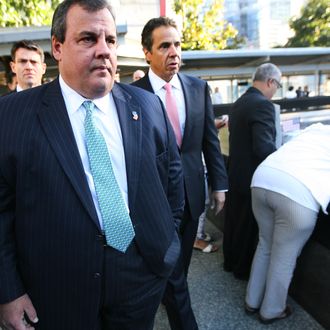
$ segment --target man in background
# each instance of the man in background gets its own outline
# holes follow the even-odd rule
[[[288,89],[285,95],[285,98],[292,99],[297,97],[296,92],[294,90],[294,86],[290,85],[288,88]]]
[[[219,104],[223,103],[222,101],[222,97],[220,92],[219,87],[215,87],[214,93],[212,95],[212,103],[215,104]]]
[[[145,75],[144,71],[140,70],[136,70],[136,72],[135,70],[132,77],[133,81],[134,82],[144,77]]]
[[[149,20],[142,30],[142,45],[146,60],[150,67],[147,75],[133,84],[154,93],[159,96],[165,106],[175,134],[182,161],[184,179],[185,201],[185,207],[184,216],[180,227],[182,251],[180,259],[168,282],[163,301],[165,305],[172,329],[185,329],[193,330],[198,328],[191,308],[186,279],[191,258],[193,246],[196,236],[199,217],[205,209],[205,193],[204,170],[202,159],[202,152],[204,156],[212,193],[210,197],[216,214],[221,211],[225,201],[225,192],[227,188],[227,175],[219,145],[208,84],[203,80],[178,73],[181,63],[181,38],[175,22],[167,17],[160,17]]]
[[[29,40],[20,40],[22,41],[15,42],[12,47],[11,52],[12,61],[10,63],[11,70],[16,74],[17,80],[17,84],[16,91],[19,92],[19,91],[38,86],[42,84],[42,78],[46,71],[46,63],[43,61],[45,60],[44,53],[42,49],[38,44],[33,41]]]
[[[11,71],[7,72],[6,73],[6,78],[7,94],[11,92],[16,90],[17,82],[17,78],[16,74]]]
[[[271,100],[278,88],[281,88],[281,72],[276,66],[270,63],[266,63],[257,68],[253,77],[253,85],[235,102],[229,114],[229,159],[228,163],[229,191],[227,196],[223,246],[224,258],[224,270],[233,272],[234,276],[239,279],[248,279],[252,261],[258,239],[258,231],[257,224],[252,211],[250,186],[253,173],[258,165],[270,154],[276,150],[275,108]]]

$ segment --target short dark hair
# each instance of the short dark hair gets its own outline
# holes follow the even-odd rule
[[[44,62],[45,58],[43,49],[35,42],[31,40],[24,40],[26,39],[15,42],[12,46],[11,51],[11,55],[12,61],[15,61],[16,53],[18,49],[22,48],[33,51],[37,52],[40,56],[42,62]]]
[[[143,29],[141,36],[141,43],[143,47],[149,51],[151,51],[153,43],[152,36],[153,31],[157,28],[163,26],[169,27],[169,26],[174,28],[178,30],[177,26],[174,20],[170,19],[171,18],[161,16],[161,17],[150,19],[146,24]]]
[[[59,42],[63,43],[65,40],[66,30],[67,26],[66,22],[67,14],[70,8],[74,5],[78,5],[89,12],[93,12],[107,8],[110,12],[115,21],[115,17],[113,9],[109,2],[106,0],[65,0],[59,4],[55,10],[52,21],[51,36],[54,36]]]
[[[11,71],[7,71],[5,74],[7,84],[9,84],[13,83],[13,79],[16,75],[17,74]]]

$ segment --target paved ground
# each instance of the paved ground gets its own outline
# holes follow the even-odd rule
[[[188,279],[193,308],[199,326],[199,330],[238,330],[278,329],[285,330],[320,330],[325,329],[319,324],[295,302],[289,298],[289,303],[293,307],[294,311],[293,315],[287,319],[276,322],[270,325],[266,325],[260,324],[256,317],[247,316],[243,309],[244,297],[247,282],[235,279],[231,273],[224,272],[222,267],[223,259],[221,248],[219,251],[210,254],[194,251]],[[155,324],[154,330],[170,330],[165,310],[161,305],[157,314]],[[217,243],[221,244],[222,236],[220,231],[209,221],[207,224],[207,231],[211,236],[215,238]]]

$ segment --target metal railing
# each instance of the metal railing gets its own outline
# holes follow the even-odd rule
[[[300,111],[309,111],[325,109],[330,109],[330,96],[317,96],[313,97],[305,97],[290,99],[283,99],[273,100],[274,103],[279,104],[281,108],[281,112],[291,112],[299,110]],[[213,105],[214,111],[216,117],[221,115],[228,114],[233,104],[229,103],[227,104],[219,104]]]

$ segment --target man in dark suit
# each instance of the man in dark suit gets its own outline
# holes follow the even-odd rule
[[[197,78],[178,73],[181,62],[181,40],[175,21],[165,17],[158,17],[150,20],[144,27],[142,34],[142,44],[146,59],[150,66],[148,74],[133,84],[156,94],[160,97],[164,104],[167,104],[165,86],[170,83],[171,92],[174,94],[179,122],[178,128],[173,127],[178,136],[177,140],[182,162],[184,179],[185,199],[185,206],[184,217],[180,227],[182,239],[182,257],[168,283],[164,300],[172,329],[196,329],[197,327],[191,308],[185,276],[187,274],[197,230],[199,216],[203,212],[205,204],[204,173],[202,158],[203,152],[208,172],[208,176],[212,191],[212,202],[215,207],[215,213],[219,212],[224,204],[227,187],[227,177],[223,159],[220,150],[218,137],[214,122],[213,110],[209,93],[209,88],[206,82]]]
[[[60,77],[51,83],[1,98],[0,104],[0,328],[19,330],[32,328],[46,330],[153,329],[154,317],[162,297],[168,277],[172,271],[180,253],[180,243],[176,228],[182,216],[184,201],[181,164],[173,132],[162,105],[157,97],[138,88],[114,83],[117,64],[116,50],[117,46],[116,27],[111,8],[105,0],[64,0],[55,11],[51,30],[53,56],[58,61]],[[109,171],[113,171],[111,184],[107,182]],[[110,224],[105,208],[110,208]],[[111,190],[100,189],[100,182]],[[116,230],[108,231],[110,225],[116,226]],[[101,146],[107,150],[101,154]]]
[[[7,92],[3,95],[6,95],[11,92],[16,91],[17,83],[17,78],[16,74],[11,71],[9,71],[5,73],[6,78]]]
[[[276,66],[270,63],[266,63],[257,68],[253,78],[253,84],[234,104],[229,115],[229,161],[228,165],[229,191],[227,196],[223,246],[224,258],[224,270],[233,272],[234,276],[239,279],[248,279],[253,257],[258,240],[257,224],[252,211],[250,185],[252,176],[257,166],[270,154],[276,150],[276,133],[274,104],[270,101],[280,86],[281,72]]]
[[[17,82],[16,91],[19,91],[38,86],[42,84],[42,78],[46,71],[46,64],[43,59],[45,59],[43,50],[38,44],[33,41],[29,40],[21,40],[14,43],[11,49],[11,53],[12,61],[10,62],[11,70],[15,73],[17,78]]]

